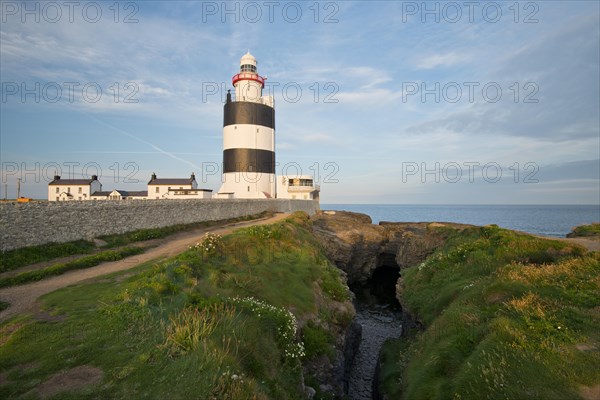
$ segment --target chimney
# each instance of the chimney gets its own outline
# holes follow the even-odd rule
[[[195,179],[195,175],[193,171],[190,178],[193,182]]]
[[[60,176],[59,175],[55,175],[54,178],[55,181],[60,180]]]
[[[152,173],[151,178],[151,180],[156,180],[157,178],[156,174],[154,173]]]
[[[98,176],[96,175],[92,175],[92,181],[94,181],[98,180]]]

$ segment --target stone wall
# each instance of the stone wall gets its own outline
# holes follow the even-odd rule
[[[51,202],[14,203],[0,203],[0,250],[4,251],[27,246],[38,245],[50,242],[65,242],[82,239],[90,239],[103,235],[123,233],[140,229],[164,227],[172,225],[225,219],[258,214],[264,211],[281,212],[304,211],[313,216],[319,208],[319,201],[280,199],[248,200],[235,199],[209,199],[205,200],[141,200],[119,201]]]

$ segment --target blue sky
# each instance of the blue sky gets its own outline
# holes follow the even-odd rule
[[[221,175],[213,173],[222,161],[222,110],[224,97],[239,66],[239,59],[248,49],[258,60],[259,73],[268,78],[267,89],[276,97],[277,174],[299,170],[317,176],[323,203],[490,204],[600,204],[600,67],[599,3],[595,1],[479,2],[376,2],[160,2],[76,2],[73,8],[64,3],[2,1],[0,33],[1,100],[0,136],[2,171],[1,196],[15,197],[17,177],[22,179],[22,195],[44,199],[54,171],[77,178],[100,171],[103,189],[143,190],[153,171],[160,177],[186,177],[194,170],[201,186],[218,191]]]

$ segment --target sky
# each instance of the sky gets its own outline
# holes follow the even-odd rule
[[[403,1],[245,2],[229,1],[35,2],[1,1],[0,42],[0,156],[2,167],[0,197],[14,198],[19,177],[22,197],[47,198],[47,184],[56,173],[67,179],[99,175],[104,189],[144,190],[153,171],[160,178],[184,178],[194,172],[200,187],[218,191],[221,181],[223,103],[242,55],[249,51],[258,59],[258,73],[268,78],[264,93],[275,96],[277,175],[312,174],[321,188],[321,203],[460,204],[600,204],[600,2],[592,1],[407,2]]]

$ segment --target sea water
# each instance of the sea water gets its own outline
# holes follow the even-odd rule
[[[398,222],[452,222],[479,225],[495,224],[504,228],[526,232],[538,235],[557,237],[563,237],[576,226],[600,221],[600,205],[403,205],[381,204],[321,204],[321,210],[341,210],[357,212],[369,215],[375,224],[381,221]]]

